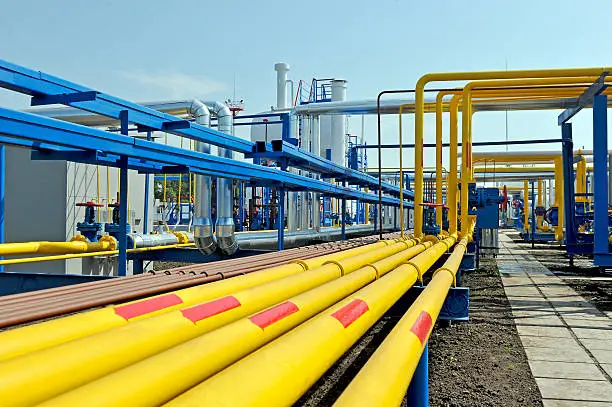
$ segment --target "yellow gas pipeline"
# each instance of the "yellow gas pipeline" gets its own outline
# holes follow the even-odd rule
[[[196,303],[205,301],[244,289],[319,267],[325,262],[334,259],[343,259],[390,245],[390,241],[381,241],[376,243],[271,268],[229,279],[183,289],[168,293],[139,300],[60,318],[11,330],[0,332],[0,361],[5,360],[73,340],[81,338],[136,321],[154,316]]]
[[[439,81],[449,81],[495,79],[547,78],[558,78],[571,77],[575,78],[597,76],[610,72],[610,68],[579,68],[573,69],[526,70],[510,71],[457,72],[453,73],[432,73],[422,76],[418,81],[415,88],[415,209],[414,231],[417,237],[422,237],[423,215],[421,206],[424,197],[423,190],[424,175],[423,170],[423,149],[425,104],[424,100],[425,86],[429,83]],[[463,116],[463,128],[469,130],[471,126],[471,101],[466,98],[464,93]],[[465,141],[472,141],[463,139],[463,145],[464,153],[471,151]],[[463,192],[467,194],[467,188],[463,187]],[[471,165],[471,161],[465,164]],[[468,230],[463,228],[462,232]],[[467,138],[467,133],[463,134]],[[467,210],[463,211],[467,215]]]
[[[371,251],[339,260],[329,260],[323,265],[306,273],[301,273],[254,287],[234,292],[226,296],[131,323],[127,325],[8,360],[0,365],[0,397],[7,406],[26,406],[43,401],[200,335],[298,294],[357,270],[365,264],[382,259],[416,244],[414,240],[399,242]],[[123,316],[129,316],[139,311],[128,308]]]
[[[450,288],[454,283],[459,266],[466,250],[468,239],[464,237],[456,246],[454,250],[442,267],[435,271],[433,278],[409,309],[335,403],[334,407],[379,406],[399,406],[404,397],[420,358]]]
[[[435,244],[424,252],[411,259],[407,264],[401,266],[283,336],[236,363],[166,404],[168,406],[252,406],[291,405],[356,341],[416,282],[455,241],[454,236]]]
[[[431,242],[424,242],[383,259],[364,266],[358,270],[280,303],[270,308],[217,329],[80,387],[41,404],[41,407],[67,406],[81,406],[84,399],[88,399],[88,407],[119,406],[157,406],[196,385],[217,372],[298,325],[354,292],[382,276],[431,246]]]
[[[8,243],[0,244],[0,256],[20,255],[29,254],[57,254],[80,253],[115,250],[117,246],[116,240],[112,237],[104,236],[97,242],[89,242],[85,240],[81,240],[78,235],[69,242],[53,242],[47,241],[15,243]]]

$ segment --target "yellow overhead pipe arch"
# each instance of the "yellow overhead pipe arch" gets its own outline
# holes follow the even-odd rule
[[[546,78],[583,77],[598,76],[611,71],[612,68],[597,68],[554,69],[542,70],[489,71],[475,72],[431,73],[423,76],[418,80],[415,89],[415,201],[415,236],[422,237],[423,215],[420,205],[423,201],[423,148],[425,103],[424,98],[425,86],[431,82],[444,81],[499,79]],[[464,118],[468,118],[471,111],[471,103],[464,103],[468,108],[463,109]],[[465,143],[463,147],[465,153],[469,151]]]

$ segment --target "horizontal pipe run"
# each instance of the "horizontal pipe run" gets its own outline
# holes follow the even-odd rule
[[[215,406],[243,405],[247,399],[250,406],[291,405],[403,295],[417,281],[418,276],[430,268],[440,256],[431,255],[442,246],[446,250],[456,239],[451,237],[436,244],[386,275],[279,338],[169,402],[166,406],[171,407],[200,405]]]
[[[331,255],[306,260],[303,264],[293,263],[270,268],[254,273],[200,286],[185,288],[171,293],[139,300],[118,306],[113,306],[56,319],[0,333],[0,362],[15,357],[101,332],[111,328],[115,328],[140,319],[147,318],[200,302],[205,301],[228,294],[232,292],[252,287],[304,271],[304,264],[314,268],[329,260]],[[377,248],[387,246],[386,241],[351,249],[333,254],[338,258],[345,256],[351,256]],[[117,314],[117,308],[129,305],[140,306],[142,310],[141,314],[127,319]]]
[[[428,241],[404,250],[344,276],[298,295],[265,310],[234,322],[172,348],[45,402],[40,407],[64,406],[80,406],[84,399],[88,399],[88,407],[119,406],[156,406],[173,398],[274,339],[392,270],[432,245]],[[132,383],[125,387],[123,383]],[[145,376],[146,380],[139,379]]]
[[[379,242],[385,246],[374,250],[367,246],[358,248],[364,253],[347,255],[350,250],[331,255],[335,257],[344,254],[343,260],[327,260],[323,265],[305,273],[293,272],[287,277],[241,290],[231,290],[231,295],[222,296],[216,295],[206,302],[197,301],[197,304],[185,308],[185,303],[179,309],[82,338],[5,361],[0,366],[0,399],[8,401],[7,406],[25,406],[41,402],[195,337],[265,308],[279,301],[310,289],[358,269],[368,262],[386,257],[416,243],[413,241],[401,242]],[[142,312],[141,305],[133,306],[115,306],[115,314],[126,321]],[[205,286],[209,288],[224,282],[233,283],[236,278]],[[303,270],[304,262],[290,264]],[[170,301],[176,298],[166,295],[163,301]],[[249,275],[254,276],[265,272]]]
[[[424,348],[431,333],[448,292],[456,277],[457,271],[465,252],[468,239],[464,238],[456,246],[453,252],[446,261],[443,266],[436,271],[431,281],[353,380],[335,403],[333,407],[382,406],[399,406],[405,395]]]
[[[110,250],[106,251],[95,251],[80,253],[70,254],[54,255],[39,257],[22,258],[14,259],[0,260],[0,265],[20,264],[27,263],[47,261],[72,259],[77,258],[92,257],[111,256],[116,255],[120,252],[117,250]],[[127,250],[128,253],[162,250],[174,248],[194,247],[194,243],[182,243],[180,244],[176,244],[164,246],[146,247],[142,248],[130,249]]]

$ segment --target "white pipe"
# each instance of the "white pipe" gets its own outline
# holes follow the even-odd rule
[[[318,115],[312,117],[311,128],[311,147],[310,151],[318,156],[320,155],[320,120]],[[312,222],[314,230],[319,231],[321,227],[320,220],[320,199],[318,193],[313,193],[312,198]],[[316,175],[315,178],[319,178]]]
[[[204,254],[212,254],[216,249],[217,245],[213,233],[213,229],[211,213],[211,181],[210,176],[196,175],[195,179],[196,183],[195,188],[197,197],[195,201],[194,214],[194,235],[197,248]],[[204,126],[210,127],[210,113],[206,105],[198,100],[194,100],[189,109],[189,113],[195,118],[195,122]],[[210,154],[210,144],[196,141],[196,151],[208,154]]]
[[[277,73],[277,98],[276,109],[284,109],[288,107],[287,100],[287,94],[286,90],[287,82],[287,74],[290,69],[289,64],[285,63],[276,63],[274,68]]]
[[[331,119],[331,141],[330,146],[332,150],[331,155],[331,160],[335,163],[341,165],[345,165],[345,158],[346,154],[345,149],[345,140],[346,136],[345,131],[345,115],[334,115]],[[347,80],[333,79],[331,87],[331,94],[332,102],[342,102],[346,100]]]
[[[235,235],[235,227],[233,217],[233,205],[234,197],[233,180],[225,178],[217,178],[217,207],[216,234],[217,244],[222,253],[229,255],[234,254],[238,249],[238,244]],[[217,116],[218,131],[231,135],[233,121],[231,112],[227,106],[221,102],[211,101],[204,102],[211,112]],[[233,159],[233,151],[218,147],[218,156]]]

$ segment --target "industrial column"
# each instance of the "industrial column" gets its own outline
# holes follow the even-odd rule
[[[119,161],[120,169],[120,195],[119,199],[120,229],[118,235],[118,246],[119,250],[118,261],[118,276],[127,276],[127,227],[128,205],[127,201],[128,187],[128,156],[121,156]],[[128,136],[128,127],[129,123],[128,116],[128,111],[125,110],[120,112],[121,134]]]

